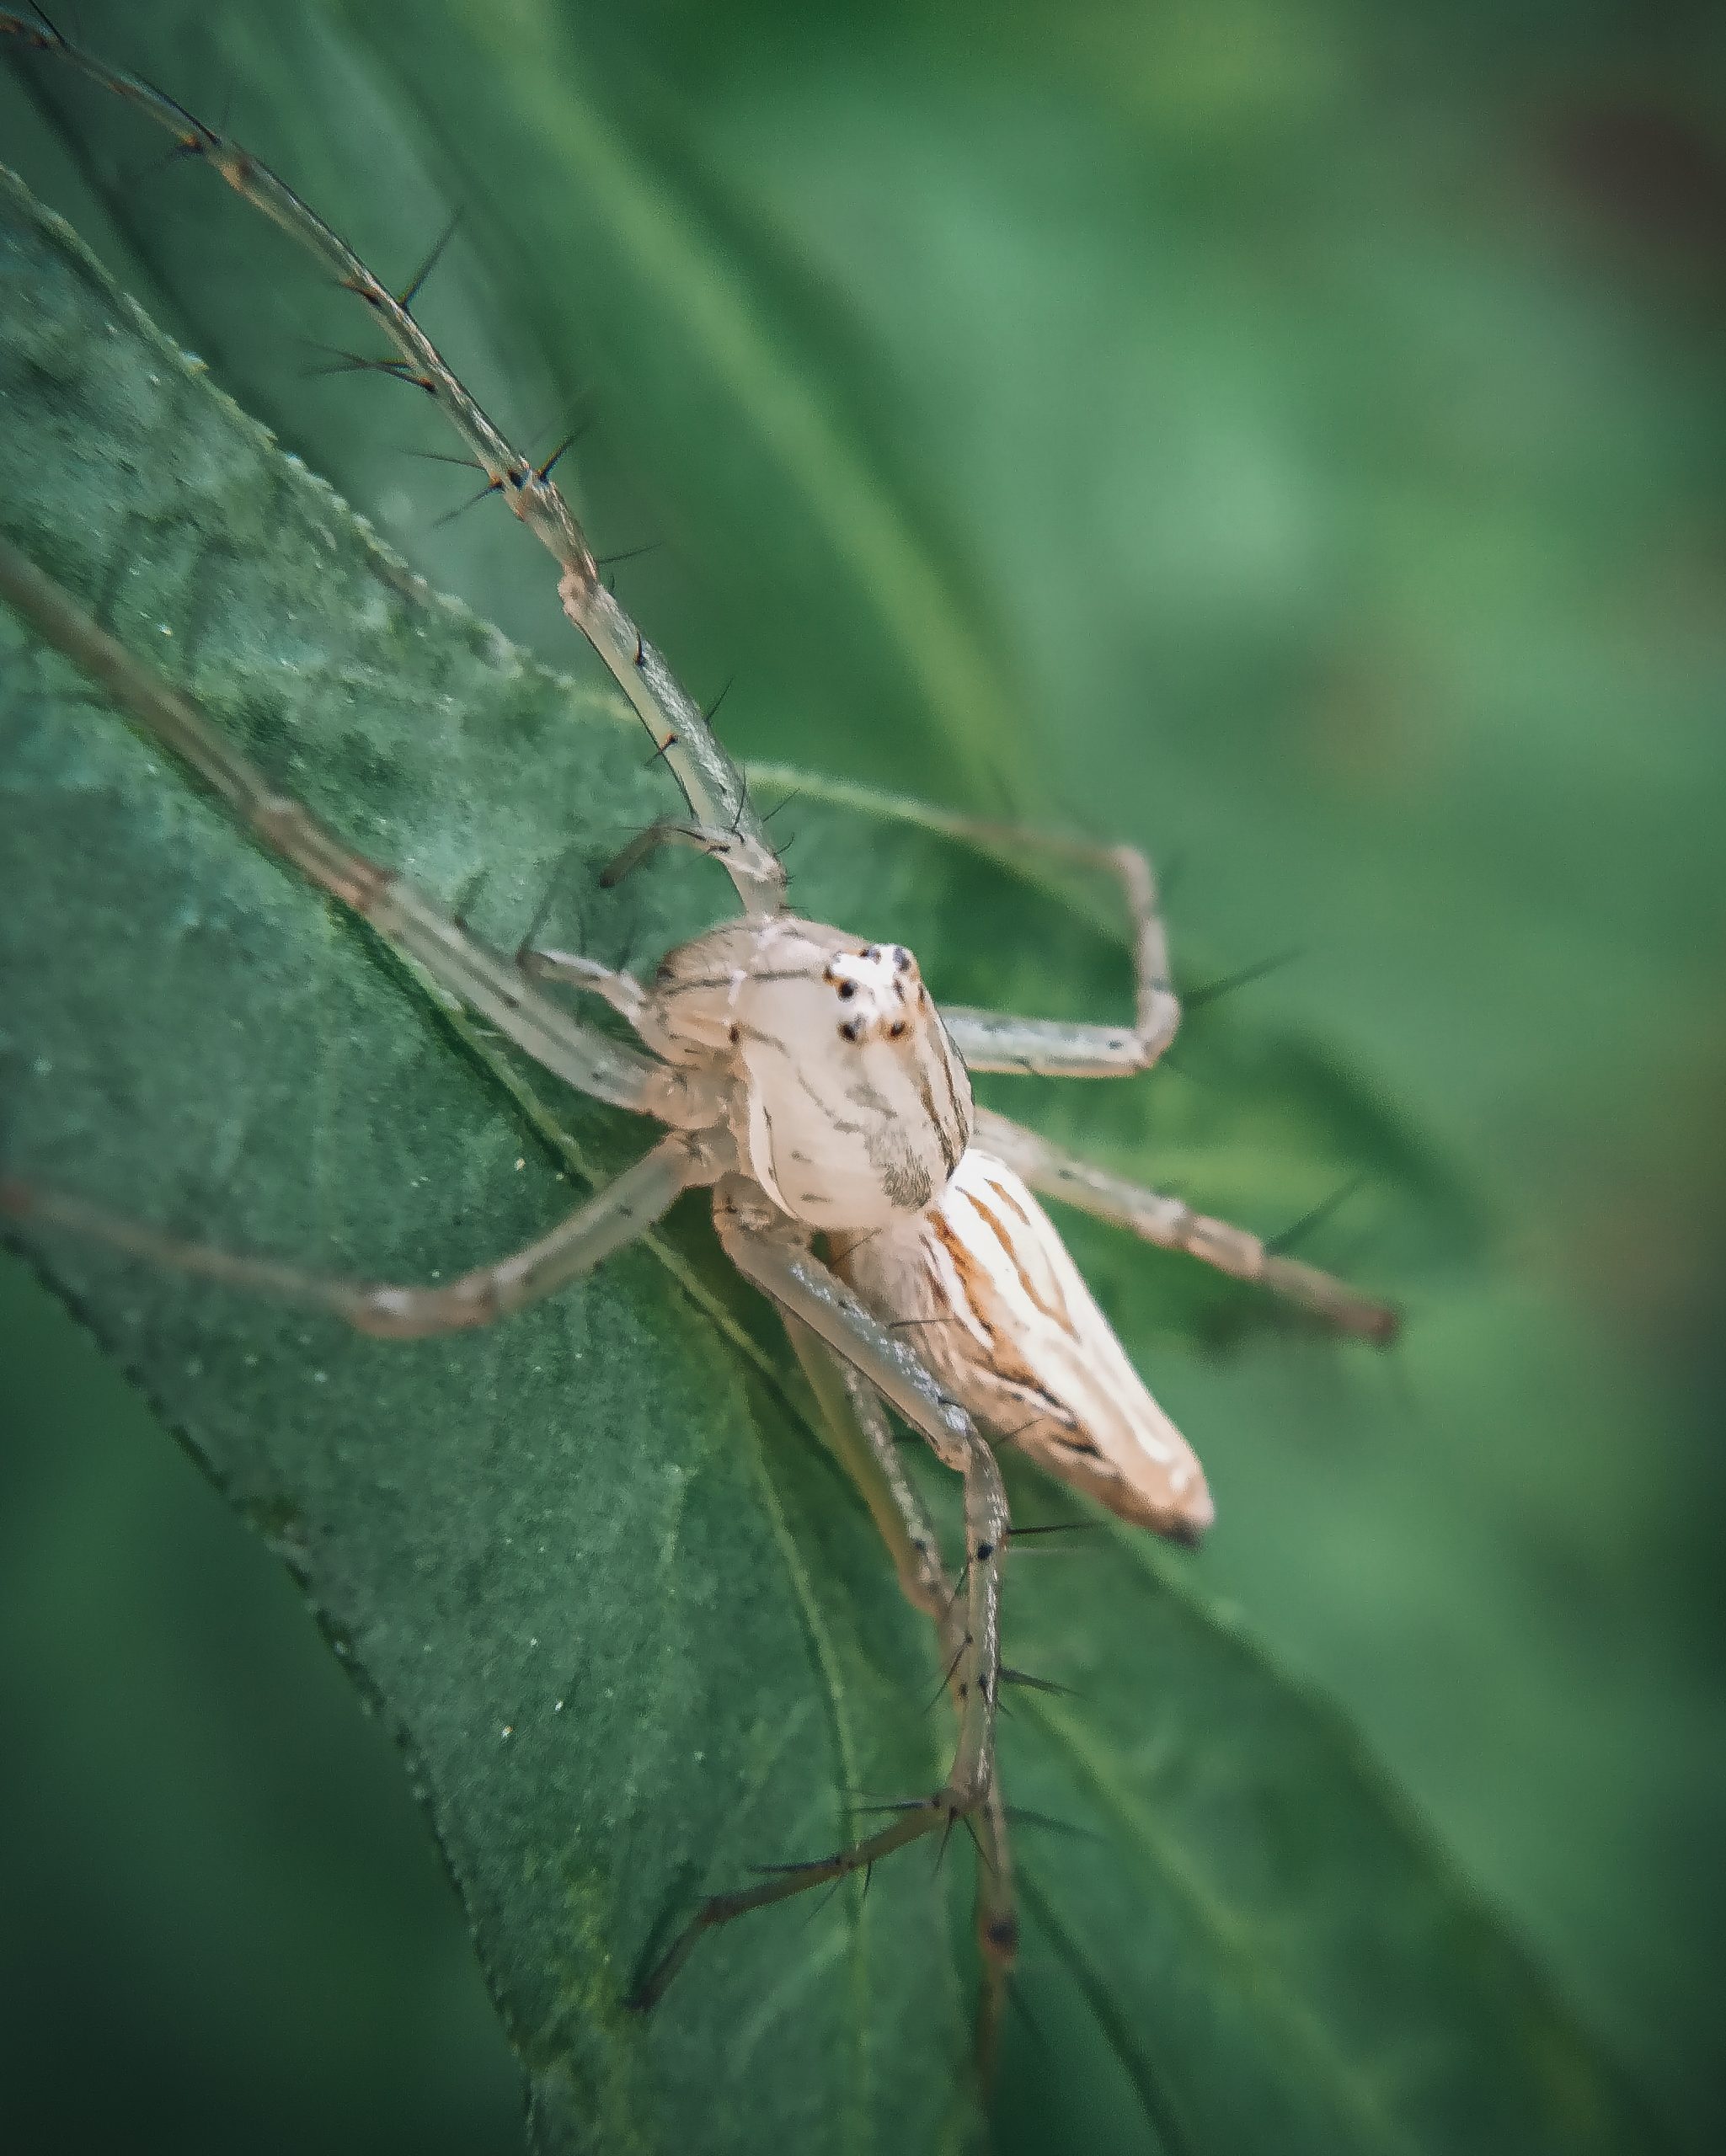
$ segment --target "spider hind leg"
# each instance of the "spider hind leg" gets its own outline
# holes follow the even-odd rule
[[[1010,1530],[1005,1493],[995,1455],[962,1406],[943,1390],[910,1348],[859,1302],[740,1177],[720,1183],[714,1208],[720,1239],[740,1272],[896,1407],[948,1465],[961,1473],[966,1545],[964,1603],[954,1610],[958,1653],[950,1682],[960,1725],[948,1779],[932,1795],[906,1801],[889,1824],[820,1858],[773,1870],[750,1887],[710,1896],[698,1908],[640,1985],[632,2003],[644,2011],[660,1999],[706,1932],[750,1913],[863,1870],[932,1832],[948,1838],[956,1824],[988,1812],[994,1773],[994,1733],[1000,1672],[999,1637],[1001,1571]]]

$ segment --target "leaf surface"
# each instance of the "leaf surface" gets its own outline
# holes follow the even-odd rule
[[[927,1865],[910,1856],[819,1913],[796,1906],[711,1939],[661,2011],[643,2024],[619,2004],[646,1950],[702,1889],[839,1838],[847,1791],[921,1790],[941,1771],[932,1654],[872,1547],[866,1520],[811,1436],[770,1322],[720,1267],[697,1204],[687,1204],[663,1240],[496,1331],[397,1349],[59,1241],[32,1251],[226,1493],[294,1570],[334,1648],[399,1737],[465,1904],[547,2148],[943,2148],[966,2139],[968,1984]],[[1021,1709],[1005,1752],[1014,1796],[1082,1831],[1023,1839],[1031,1951],[1022,1996],[1046,2039],[1014,2042],[1000,2131],[1034,2147],[1088,2107],[1101,2145],[1192,2149],[1601,2149],[1654,2145],[1634,2105],[1322,1712],[1180,1583],[1179,1566],[1107,1529],[1089,1566],[1015,1568],[1008,1657],[1079,1689]],[[173,1230],[368,1275],[425,1277],[527,1239],[649,1134],[523,1075],[443,1017],[371,942],[281,873],[9,622],[0,653],[0,816],[22,899],[0,921],[0,1070],[9,1163]],[[665,798],[610,699],[539,668],[457,603],[436,596],[147,325],[66,232],[8,182],[0,222],[0,527],[354,841],[448,899],[507,948],[555,873],[599,955],[648,957],[717,904],[718,879],[658,873],[601,905],[590,873]],[[937,832],[821,799],[804,802],[803,905],[912,935],[943,992],[1011,1001],[1120,993],[1119,942]],[[1317,1059],[1291,1104],[1227,1038],[1242,1179],[1374,1129],[1387,1172],[1418,1188],[1419,1152]],[[1060,1502],[1021,1480],[1022,1513]]]

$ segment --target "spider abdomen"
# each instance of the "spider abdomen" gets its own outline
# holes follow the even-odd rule
[[[885,1322],[916,1327],[917,1354],[997,1442],[1011,1441],[1060,1479],[1090,1492],[1121,1517],[1178,1540],[1194,1540],[1210,1525],[1214,1513],[1204,1475],[1184,1438],[1144,1386],[1048,1218],[1021,1178],[1002,1162],[973,1145],[938,1201],[920,1219],[831,1251],[832,1267]]]

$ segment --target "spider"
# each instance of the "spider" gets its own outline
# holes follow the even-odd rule
[[[611,1184],[528,1246],[439,1285],[352,1283],[168,1236],[73,1196],[15,1180],[0,1182],[0,1213],[31,1232],[67,1230],[233,1287],[313,1304],[366,1334],[400,1340],[493,1323],[563,1287],[649,1229],[692,1187],[711,1189],[719,1241],[741,1274],[777,1305],[842,1459],[883,1532],[905,1593],[936,1626],[959,1730],[947,1779],[865,1837],[702,1903],[639,1988],[636,2004],[652,2005],[708,1929],[846,1876],[962,1821],[980,1841],[978,1935],[986,1972],[985,2047],[1018,1940],[1005,1816],[994,1758],[1002,1574],[1013,1532],[995,1448],[1008,1443],[1126,1519],[1179,1541],[1196,1541],[1214,1517],[1203,1470],[1141,1381],[1033,1193],[1040,1190],[1288,1298],[1345,1331],[1388,1339],[1394,1313],[1237,1229],[1092,1167],[971,1100],[970,1071],[1120,1079],[1152,1068],[1180,1020],[1151,865],[1136,847],[1096,847],[980,824],[970,828],[995,846],[1045,843],[1117,878],[1134,927],[1137,1008],[1129,1026],[1044,1021],[934,1003],[911,953],[788,911],[784,873],[735,767],[697,709],[615,599],[555,479],[512,447],[441,359],[410,309],[268,168],[147,84],[84,54],[45,23],[0,12],[0,35],[70,64],[141,109],[306,247],[368,307],[400,356],[377,365],[420,387],[442,410],[489,483],[553,554],[564,610],[603,660],[681,788],[686,809],[643,830],[606,873],[614,881],[660,846],[692,847],[719,862],[734,886],[740,912],[669,953],[649,979],[527,940],[511,955],[483,945],[452,913],[345,845],[232,745],[190,699],[145,668],[22,556],[0,545],[0,596],[214,791],[265,848],[326,892],[526,1055],[580,1091],[662,1123],[666,1134]],[[962,1478],[965,1550],[956,1587],[894,1444],[890,1406]],[[636,1047],[588,1022],[551,989],[602,1000],[633,1030]]]

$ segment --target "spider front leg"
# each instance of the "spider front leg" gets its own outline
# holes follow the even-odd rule
[[[361,300],[400,356],[376,365],[426,392],[447,420],[489,483],[547,549],[559,570],[558,591],[564,611],[602,659],[676,778],[697,825],[707,830],[748,915],[767,918],[779,910],[785,892],[783,870],[753,809],[742,776],[713,735],[705,717],[605,585],[586,537],[551,473],[556,456],[539,466],[512,446],[446,362],[411,312],[411,299],[399,296],[261,159],[143,80],[109,67],[64,37],[45,17],[24,18],[0,9],[0,35],[18,50],[70,65],[173,136],[179,155],[198,159],[314,257],[340,286]]]
[[[644,1233],[665,1214],[683,1190],[713,1177],[700,1142],[674,1133],[549,1232],[513,1253],[436,1286],[369,1283],[324,1277],[288,1265],[172,1236],[76,1197],[13,1178],[0,1179],[0,1219],[95,1241],[137,1257],[245,1291],[323,1308],[362,1333],[382,1338],[409,1339],[488,1325],[557,1291]]]
[[[963,1477],[966,1557],[959,1657],[952,1684],[959,1713],[959,1734],[947,1780],[935,1794],[906,1801],[891,1824],[820,1860],[783,1866],[753,1887],[711,1897],[700,1907],[643,1983],[633,2003],[644,2010],[661,1997],[706,1930],[871,1865],[884,1857],[938,1829],[944,1834],[986,1807],[993,1774],[994,1725],[1000,1673],[999,1616],[1001,1567],[1010,1527],[1005,1492],[993,1453],[964,1408],[941,1387],[913,1353],[867,1309],[808,1248],[807,1235],[767,1204],[751,1182],[739,1177],[720,1182],[714,1214],[722,1242],[740,1273],[863,1375]]]
[[[964,1625],[957,1589],[948,1582],[934,1528],[906,1474],[879,1393],[855,1366],[843,1360],[800,1321],[786,1313],[786,1328],[817,1401],[831,1447],[858,1486],[894,1561],[903,1593],[935,1625],[942,1666],[956,1709],[963,1709],[958,1675],[964,1656]],[[985,1803],[972,1822],[979,1861],[975,1925],[984,1977],[975,2047],[979,2069],[986,2085],[991,2075],[1007,1991],[1016,1958],[1018,1934],[1012,1861],[997,1763]]]
[[[697,1073],[671,1069],[612,1039],[535,990],[516,967],[483,945],[451,913],[398,877],[347,846],[232,744],[198,703],[135,657],[25,556],[0,539],[0,600],[103,691],[123,715],[206,784],[265,850],[355,915],[448,995],[483,1017],[541,1066],[593,1097],[687,1128],[713,1120],[719,1096]]]
[[[975,1142],[1014,1168],[1034,1189],[1130,1230],[1159,1247],[1180,1251],[1237,1278],[1250,1281],[1348,1333],[1386,1344],[1397,1338],[1401,1315],[1393,1306],[1365,1296],[1320,1269],[1277,1254],[1248,1230],[1195,1212],[1178,1198],[1139,1186],[1078,1159],[1038,1134],[991,1111],[976,1112]]]

